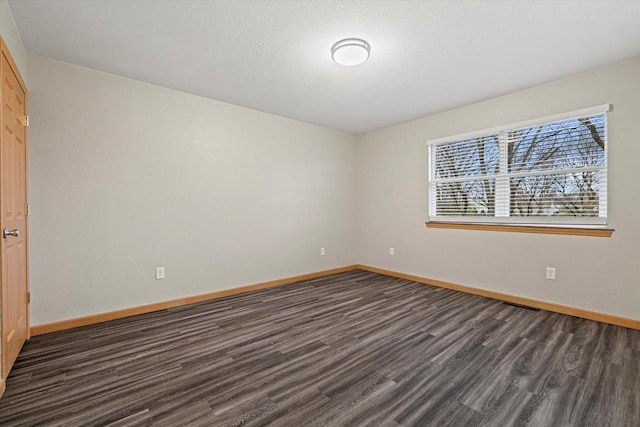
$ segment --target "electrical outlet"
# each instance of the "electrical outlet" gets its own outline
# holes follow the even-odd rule
[[[325,256],[325,254],[326,252],[324,247],[320,248],[320,254],[321,256]]]
[[[555,280],[556,278],[556,268],[551,267],[547,267],[546,270],[546,279],[551,280]]]
[[[157,267],[156,270],[156,280],[160,280],[165,278],[165,268],[163,267]]]
[[[390,256],[394,256],[395,254],[395,249],[393,248],[389,248],[389,254]]]

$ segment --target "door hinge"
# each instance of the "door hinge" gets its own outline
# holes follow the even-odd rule
[[[29,127],[29,117],[30,116],[26,115],[22,117],[21,117],[20,121],[23,127]]]
[[[30,206],[31,205],[27,204],[25,206],[25,216],[29,216],[30,214]]]
[[[27,304],[30,304],[31,302],[31,293],[29,292],[28,291],[26,296]]]

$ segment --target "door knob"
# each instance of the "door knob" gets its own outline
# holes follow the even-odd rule
[[[18,229],[10,230],[6,229],[8,228],[4,228],[3,232],[3,236],[5,239],[9,236],[13,236],[18,237],[19,235],[19,231]]]

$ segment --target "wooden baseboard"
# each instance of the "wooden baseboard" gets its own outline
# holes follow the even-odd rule
[[[486,290],[446,282],[374,267],[363,265],[357,265],[357,268],[364,270],[417,282],[463,292],[528,306],[597,321],[625,327],[640,330],[640,320],[622,317],[553,303]]]
[[[1,399],[6,389],[6,384],[5,380],[0,378],[0,397]]]
[[[103,313],[45,324],[33,326],[29,329],[32,336],[93,324],[166,309],[185,305],[219,298],[265,288],[283,285],[303,280],[306,280],[338,273],[357,269],[356,265],[341,267],[280,279],[229,289],[167,301]]]
[[[440,287],[482,296],[574,316],[640,330],[640,320],[621,317],[558,304],[549,302],[532,299],[461,285],[364,265],[359,264],[326,270],[229,289],[157,303],[55,322],[31,327],[30,332],[32,336],[98,323],[161,310],[266,288],[329,275],[352,270],[359,269]],[[4,381],[0,379],[0,390],[4,389]]]

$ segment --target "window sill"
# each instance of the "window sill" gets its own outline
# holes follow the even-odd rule
[[[428,228],[466,229],[473,230],[528,233],[545,234],[575,235],[582,236],[607,237],[611,237],[614,229],[596,228],[575,228],[571,227],[539,226],[508,225],[498,224],[481,224],[465,223],[437,222],[431,221],[425,223]]]

